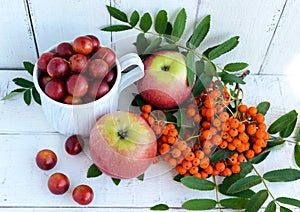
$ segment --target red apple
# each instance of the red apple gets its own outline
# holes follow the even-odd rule
[[[156,155],[157,147],[156,138],[154,133],[151,128],[141,116],[132,112],[124,111],[115,111],[102,116],[98,119],[90,134],[89,146],[92,159],[96,166],[103,172],[112,177],[120,179],[125,179],[137,177],[144,173],[151,164]]]
[[[49,62],[47,66],[47,71],[49,75],[50,76],[54,78],[59,78],[65,76],[68,72],[69,69],[68,66],[67,62],[62,58],[60,57],[53,57]]]
[[[47,72],[47,66],[50,60],[54,57],[54,53],[50,52],[45,52],[47,53],[43,53],[39,58],[37,62],[38,69],[42,71],[43,72]]]
[[[80,74],[74,74],[70,76],[69,76],[66,82],[66,88],[68,93],[74,97],[82,97],[87,93],[89,85],[88,81],[86,77]]]
[[[179,105],[185,101],[189,97],[191,93],[191,89],[187,83],[187,79],[186,60],[185,56],[178,52],[174,51],[169,51],[165,50],[165,51],[156,52],[148,57],[144,60],[145,74],[143,78],[137,82],[138,91],[147,102],[156,107],[161,108],[172,108]]]

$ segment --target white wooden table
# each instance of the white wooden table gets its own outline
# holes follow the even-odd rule
[[[184,2],[171,0],[145,0],[141,4],[140,0],[128,1],[109,0],[101,1],[69,1],[4,0],[0,9],[2,16],[0,20],[1,25],[0,44],[0,99],[15,87],[11,80],[16,77],[31,78],[22,68],[22,61],[27,60],[35,62],[39,54],[54,44],[63,40],[70,40],[78,35],[90,33],[99,36],[104,44],[115,43],[132,34],[127,32],[112,35],[100,33],[99,27],[111,24],[104,5],[110,4],[130,13],[135,9],[141,12],[150,11],[153,15],[161,8],[166,9],[173,18],[179,8],[185,7],[188,12],[188,25],[192,25],[208,14],[212,15],[210,38],[204,42],[204,49],[236,34],[240,35],[241,43],[234,52],[227,55],[216,61],[223,65],[227,62],[240,61],[247,61],[252,74],[245,79],[247,84],[243,87],[246,96],[245,102],[250,105],[256,105],[262,101],[271,101],[271,107],[267,117],[267,123],[270,123],[283,114],[293,109],[300,111],[299,76],[300,28],[296,25],[300,20],[300,2],[289,0],[245,1],[189,0]],[[169,170],[164,173],[154,174],[142,181],[135,179],[121,181],[120,186],[115,186],[110,178],[104,175],[98,178],[86,179],[87,169],[92,163],[84,152],[76,156],[68,156],[63,149],[66,137],[55,132],[47,122],[39,105],[26,106],[21,97],[17,97],[12,100],[0,102],[0,211],[148,211],[150,207],[160,203],[165,203],[175,211],[181,211],[180,206],[184,201],[194,198],[214,198],[214,192],[201,192],[191,190],[172,180],[175,170]],[[274,151],[265,162],[256,167],[262,173],[269,170],[296,166],[293,160],[293,145],[287,144],[284,148]],[[70,190],[66,194],[59,196],[52,195],[47,188],[47,179],[54,172],[65,172],[71,180]],[[94,189],[95,197],[92,203],[86,207],[81,207],[71,199],[72,188],[81,183],[89,184]],[[50,148],[58,154],[58,163],[54,169],[49,171],[41,171],[35,164],[35,156],[38,151],[45,148]],[[275,183],[269,185],[274,196],[288,196],[300,199],[299,181],[283,184]],[[128,101],[122,101],[131,95],[129,90],[125,90],[120,101],[121,107],[127,107]],[[112,47],[121,55],[126,45],[116,45]],[[84,19],[76,14],[84,14]],[[255,190],[261,189],[255,186]]]

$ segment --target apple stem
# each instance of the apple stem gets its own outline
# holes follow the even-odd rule
[[[164,71],[168,71],[169,70],[169,66],[163,66],[162,69]]]
[[[122,130],[118,131],[118,135],[121,139],[125,139],[128,135],[128,132],[125,130]]]

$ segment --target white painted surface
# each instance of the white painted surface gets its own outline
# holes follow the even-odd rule
[[[29,16],[26,4],[26,0],[3,0],[0,4],[0,50],[0,69],[7,68],[21,68],[23,67],[22,63],[24,60],[35,61],[37,56],[33,38],[33,33],[30,24]]]
[[[146,180],[142,182],[135,179],[122,181],[118,187],[114,185],[110,178],[104,175],[98,178],[92,179],[86,179],[87,169],[92,163],[85,151],[76,156],[68,156],[64,150],[64,143],[66,136],[53,132],[44,119],[43,113],[38,105],[34,104],[29,107],[25,106],[22,99],[17,97],[13,100],[0,102],[1,119],[0,124],[0,140],[1,144],[0,155],[0,203],[0,207],[17,207],[42,208],[46,211],[55,211],[57,207],[74,207],[74,211],[79,210],[78,206],[71,198],[71,189],[82,182],[91,185],[95,192],[95,200],[88,206],[95,207],[103,211],[116,210],[146,211],[150,207],[159,203],[165,203],[172,207],[177,208],[186,200],[197,197],[201,198],[214,198],[214,191],[200,192],[187,189],[180,184],[173,181],[172,177],[176,174],[174,170],[168,170],[154,175],[150,172],[160,170],[164,164],[153,165],[146,174]],[[300,111],[300,107],[295,100],[293,93],[289,93],[290,87],[288,82],[284,76],[249,76],[245,79],[247,83],[243,88],[245,92],[245,104],[255,105],[262,101],[268,100],[272,103],[270,111],[267,116],[267,123],[271,122],[284,113],[292,109]],[[283,148],[273,152],[265,162],[257,167],[262,173],[269,170],[287,167],[295,167],[292,157],[293,146],[288,144]],[[49,193],[46,184],[48,177],[56,171],[64,172],[70,177],[71,183],[70,191],[61,196],[56,196]],[[41,171],[35,164],[34,158],[37,152],[45,148],[49,148],[55,151],[58,157],[58,164],[52,171]],[[286,184],[283,192],[281,183],[270,184],[270,189],[275,196],[291,196],[300,199],[300,191],[297,186],[299,181]],[[15,76],[22,76],[21,71],[12,72],[2,71],[0,85],[2,92],[0,98],[13,88],[13,86],[6,87],[8,81]],[[121,93],[120,107],[126,108],[130,103],[131,92],[135,90],[135,86],[133,85]],[[291,97],[289,101],[285,101],[287,96]],[[55,209],[46,209],[50,207]]]

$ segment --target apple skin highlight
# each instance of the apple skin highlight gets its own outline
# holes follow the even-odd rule
[[[174,51],[161,51],[151,55],[144,60],[145,75],[142,79],[137,82],[137,87],[139,92],[146,101],[147,102],[152,105],[159,108],[166,109],[175,107],[186,101],[191,94],[191,89],[188,85],[187,81],[186,60],[185,56],[178,52]]]
[[[136,113],[125,111],[116,111],[102,116],[96,123],[91,132],[89,142],[89,146],[92,159],[96,166],[104,173],[112,177],[120,179],[126,179],[138,177],[146,171],[152,163],[156,155],[157,148],[156,137],[151,128],[145,120]]]

